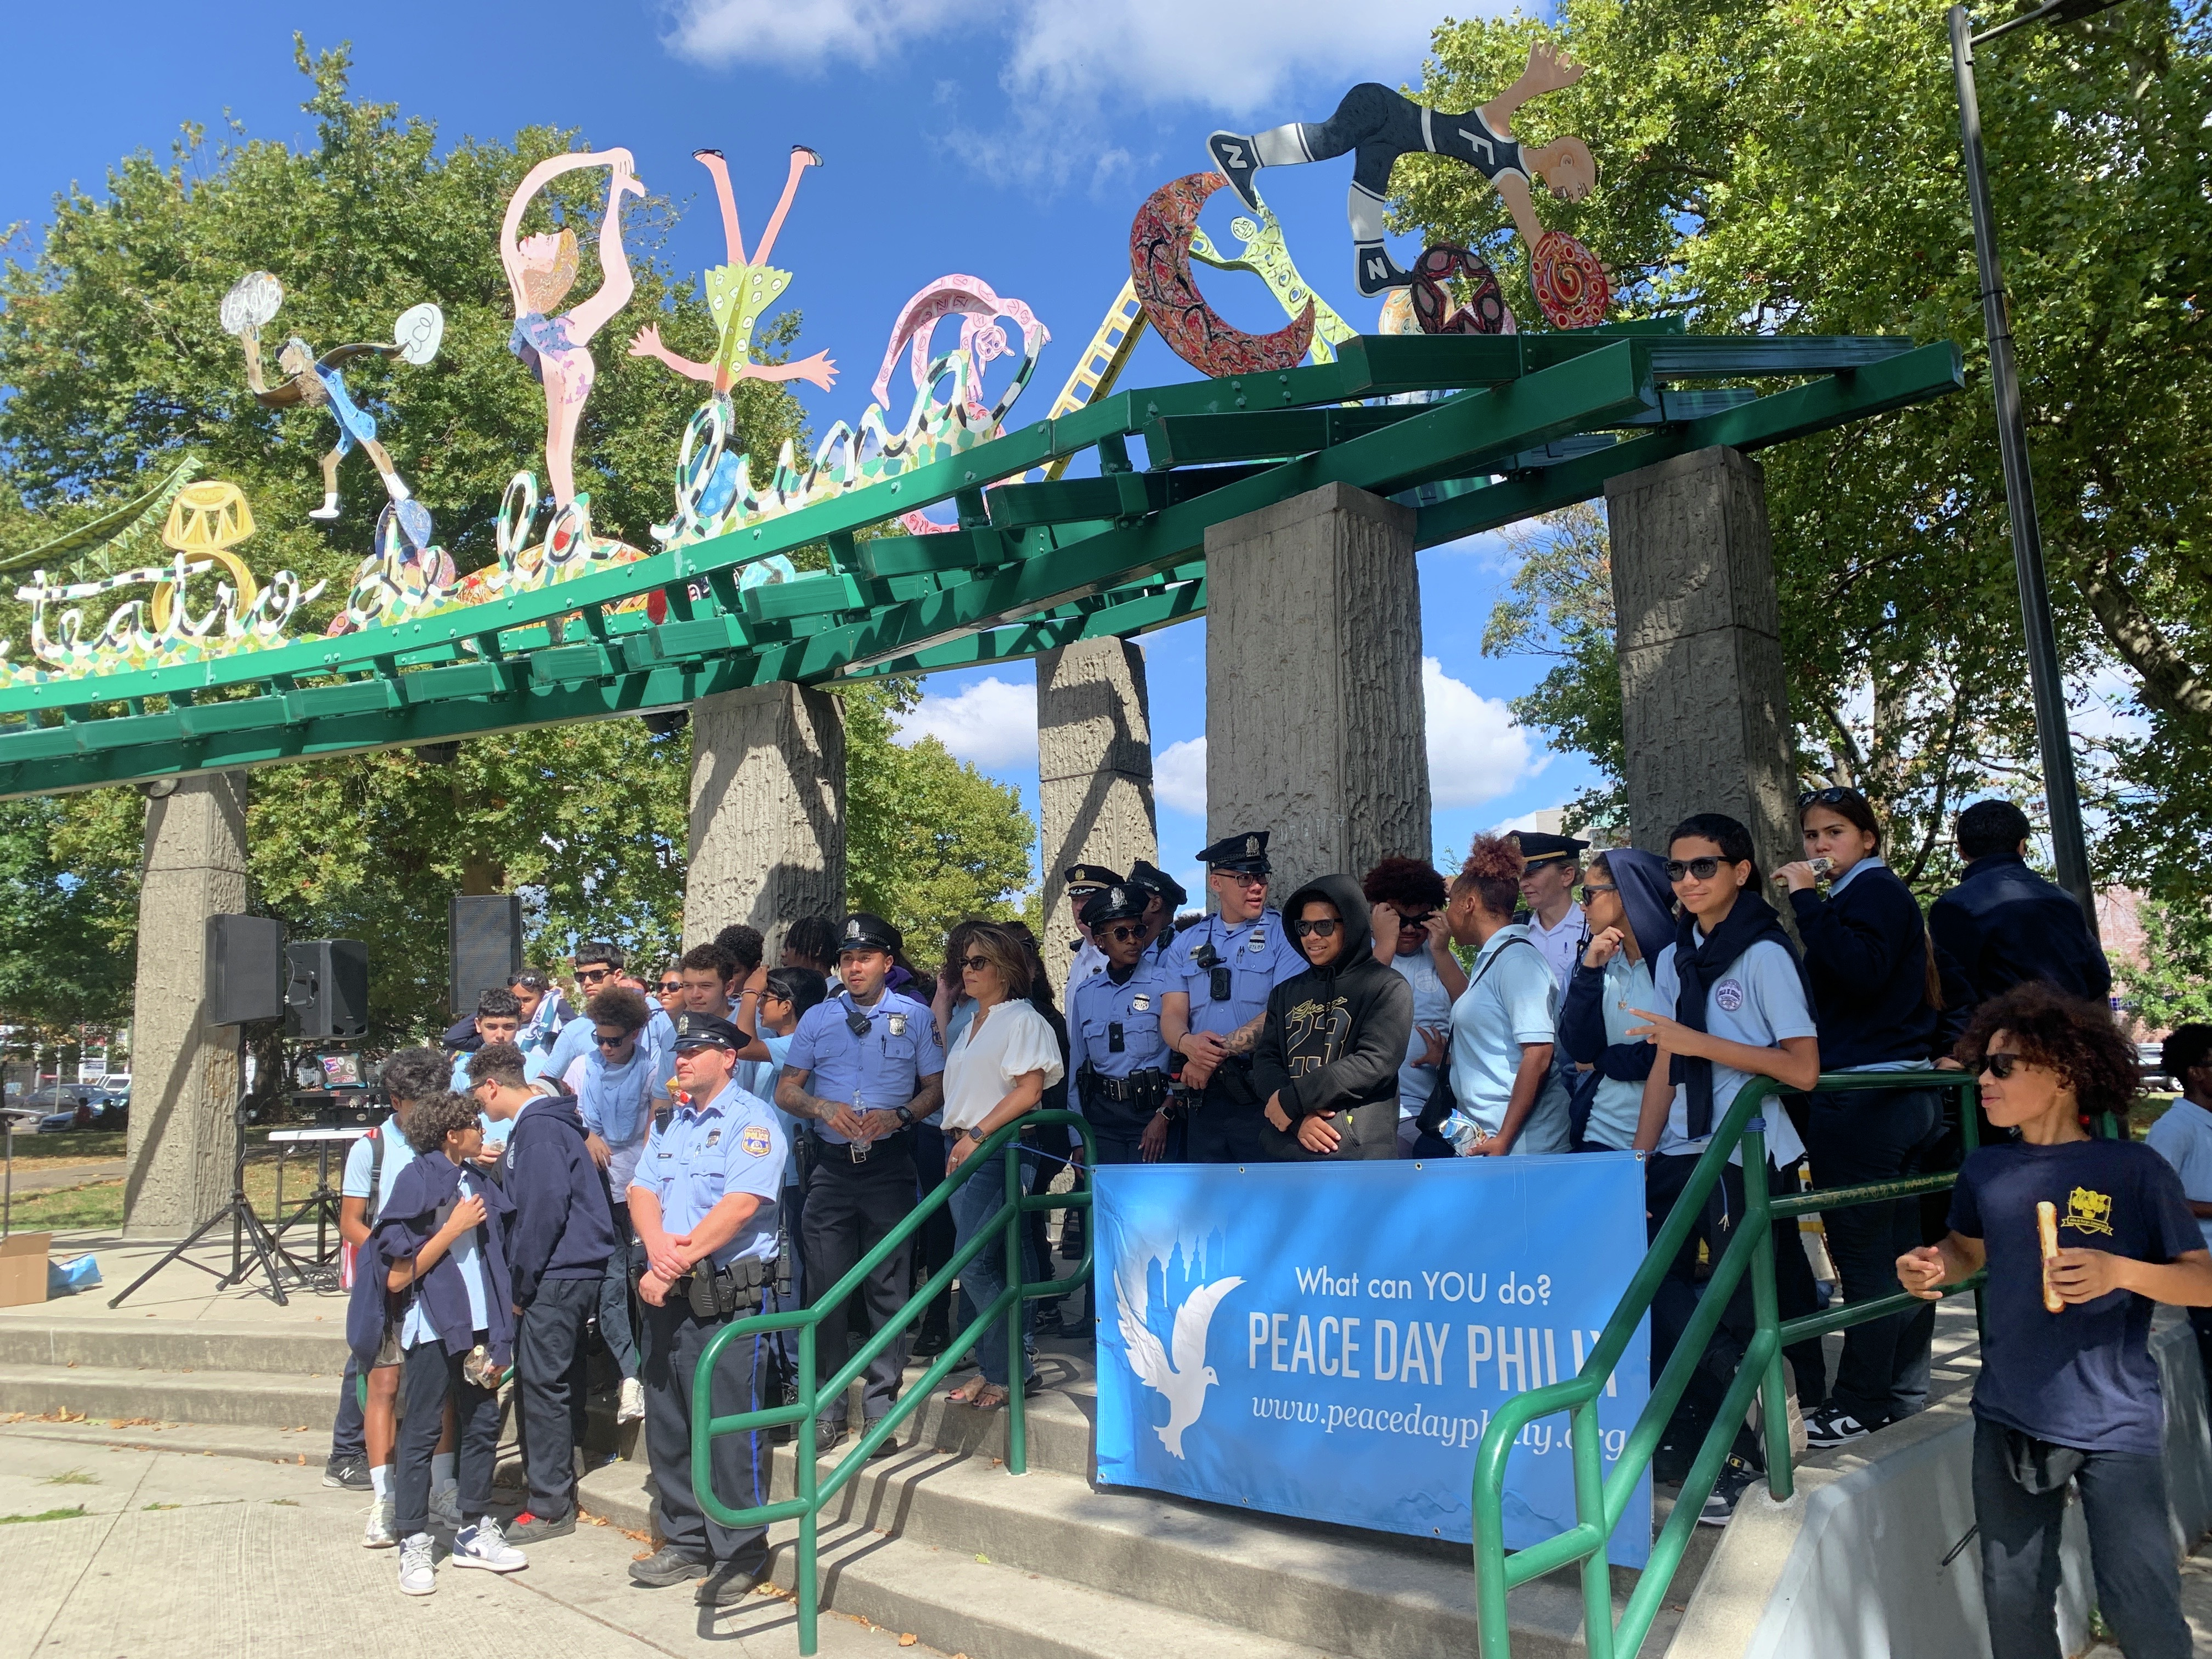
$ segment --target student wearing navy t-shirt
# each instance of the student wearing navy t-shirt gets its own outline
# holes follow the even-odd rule
[[[2104,1008],[2031,981],[1982,1006],[1960,1048],[1980,1076],[1981,1105],[1995,1125],[2019,1131],[2018,1142],[1981,1147],[1965,1162],[1954,1192],[1948,1237],[1899,1257],[1898,1275],[1906,1291],[1928,1300],[1987,1265],[1984,1331],[1976,1392],[1972,1480],[1992,1659],[2058,1659],[2055,1607],[2068,1480],[2079,1488],[2101,1613],[2129,1659],[2186,1659],[2191,1636],[2182,1613],[2163,1469],[2163,1407],[2156,1364],[2147,1347],[2154,1303],[2212,1306],[2212,1258],[2172,1167],[2148,1146],[2091,1139],[2084,1118],[2125,1110],[2136,1089],[2136,1059]],[[2047,1261],[2039,1206],[2049,1204],[2056,1249]]]

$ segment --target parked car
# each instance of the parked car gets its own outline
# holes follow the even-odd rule
[[[2163,1091],[2178,1090],[2178,1081],[2166,1078],[2163,1071],[2162,1042],[2140,1042],[2136,1045],[2141,1087],[2147,1091],[2154,1089]]]
[[[23,1097],[18,1103],[25,1108],[36,1110],[42,1114],[55,1114],[88,1103],[95,1092],[92,1085],[68,1084],[50,1084]]]

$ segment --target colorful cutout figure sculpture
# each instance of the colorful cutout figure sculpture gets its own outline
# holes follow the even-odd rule
[[[823,354],[783,365],[761,365],[752,361],[752,334],[766,308],[787,289],[793,275],[767,264],[805,170],[823,165],[819,154],[804,146],[793,145],[784,191],[751,259],[746,256],[726,159],[720,149],[701,149],[693,155],[713,176],[722,217],[729,262],[705,271],[705,290],[719,332],[717,351],[711,364],[683,358],[663,344],[657,323],[641,326],[629,346],[630,355],[655,359],[678,374],[711,384],[716,395],[726,395],[738,379],[769,381],[805,380],[827,391],[833,386],[836,372],[834,362]]]
[[[556,508],[566,509],[577,501],[574,472],[574,444],[586,402],[597,376],[589,343],[633,295],[635,283],[621,238],[620,201],[624,193],[643,196],[646,188],[635,174],[631,152],[619,148],[602,153],[576,153],[550,158],[531,169],[508,203],[501,234],[501,253],[517,313],[509,346],[542,383],[547,404],[546,468]],[[603,283],[596,293],[564,313],[556,311],[577,281],[580,258],[575,233],[566,227],[554,234],[519,235],[521,220],[530,202],[544,185],[563,173],[603,166],[611,169],[611,180],[598,243]]]
[[[1383,222],[1391,167],[1401,155],[1430,153],[1452,156],[1481,172],[1505,204],[1530,255],[1533,284],[1547,319],[1559,327],[1589,326],[1602,319],[1610,298],[1601,266],[1574,237],[1544,228],[1533,210],[1532,183],[1540,182],[1562,200],[1579,200],[1595,186],[1596,165],[1584,140],[1570,136],[1527,148],[1512,136],[1512,118],[1529,100],[1575,85],[1585,71],[1544,41],[1532,46],[1524,72],[1498,96],[1462,115],[1429,109],[1376,82],[1352,88],[1332,116],[1322,123],[1292,123],[1249,135],[1218,131],[1207,142],[1215,167],[1250,209],[1259,210],[1254,178],[1263,167],[1301,165],[1352,153],[1356,161],[1347,203],[1358,293],[1370,298],[1413,281],[1415,274],[1399,269],[1383,245]]]
[[[1255,335],[1235,328],[1221,318],[1197,289],[1189,269],[1198,211],[1224,181],[1212,173],[1194,173],[1169,182],[1152,193],[1139,208],[1132,226],[1130,241],[1131,280],[1149,322],[1171,350],[1203,374],[1217,378],[1286,369],[1302,362],[1310,348],[1317,315],[1311,298],[1289,325],[1269,335]]]
[[[370,457],[391,500],[390,511],[410,542],[418,550],[428,547],[432,532],[431,516],[412,495],[378,437],[377,420],[354,401],[344,381],[343,366],[363,356],[398,357],[419,368],[433,361],[442,337],[444,318],[437,306],[426,303],[411,307],[398,318],[392,343],[345,344],[319,356],[299,335],[289,336],[277,353],[277,368],[288,378],[272,387],[265,380],[260,333],[280,310],[284,293],[277,277],[263,270],[242,276],[223,299],[220,314],[223,328],[238,338],[246,357],[247,385],[263,407],[323,406],[329,410],[338,429],[336,445],[320,460],[325,490],[323,503],[308,516],[325,522],[340,518],[339,464],[356,445]]]

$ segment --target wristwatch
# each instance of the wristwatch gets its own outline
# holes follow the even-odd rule
[[[972,1142],[980,1143],[988,1138],[988,1133],[979,1126],[970,1126],[958,1131],[958,1136]]]
[[[893,1109],[902,1127],[914,1127],[918,1120],[906,1105],[902,1104]]]

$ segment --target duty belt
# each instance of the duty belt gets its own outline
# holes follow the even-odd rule
[[[678,1279],[672,1287],[671,1303],[681,1297],[694,1316],[702,1319],[725,1318],[739,1312],[751,1313],[759,1308],[766,1285],[775,1281],[778,1263],[744,1260],[710,1270],[696,1269]]]
[[[1166,1075],[1157,1068],[1147,1068],[1121,1078],[1106,1077],[1086,1063],[1079,1074],[1080,1091],[1085,1100],[1095,1099],[1139,1108],[1156,1108],[1164,1103],[1168,1085]]]

